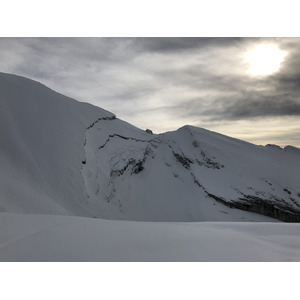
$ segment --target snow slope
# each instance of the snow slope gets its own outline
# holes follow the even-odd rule
[[[6,228],[0,231],[0,261],[153,261],[300,261],[300,245],[300,224],[273,223],[205,222],[198,223],[146,222],[107,220],[68,216],[34,215],[20,215],[5,213],[0,213],[0,228]]]
[[[88,215],[83,204],[83,182],[80,175],[81,163],[84,153],[83,145],[86,128],[99,118],[113,118],[115,115],[86,103],[81,103],[57,93],[37,82],[22,77],[0,73],[0,80],[0,180],[0,190],[1,196],[0,211],[10,211],[24,213],[45,213],[68,214]]]
[[[300,215],[300,149],[289,146],[282,150],[273,146],[261,147],[202,129],[186,126],[176,131],[157,135],[144,131],[116,118],[114,114],[86,103],[81,103],[53,91],[39,83],[22,77],[0,73],[0,212],[71,215],[113,219],[152,221],[275,221],[274,218],[285,221],[300,221]]]
[[[101,121],[88,131],[85,148],[86,157],[83,169],[87,196],[89,204],[94,207],[95,216],[100,215],[112,218],[116,218],[136,220],[177,221],[268,221],[268,218],[239,210],[254,211],[286,221],[299,221],[300,203],[300,152],[295,148],[278,149],[273,147],[258,146],[202,129],[189,126],[185,126],[176,131],[158,135],[146,133],[118,119]],[[98,201],[100,196],[104,201]]]

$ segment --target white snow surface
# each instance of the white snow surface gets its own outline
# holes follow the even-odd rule
[[[84,156],[83,142],[85,137],[85,131],[87,127],[99,118],[111,118],[115,115],[86,103],[81,103],[53,91],[39,83],[22,77],[0,73],[0,80],[0,194],[0,211],[10,211],[24,213],[39,213],[88,215],[83,204],[83,182],[80,174],[81,162]]]
[[[0,231],[0,261],[109,261],[113,262],[124,261],[172,261],[207,261],[214,262],[227,261],[231,262],[242,261],[300,261],[300,223],[288,223],[214,222],[152,222],[109,220],[105,220],[81,217],[0,213],[0,228],[5,229]]]
[[[258,146],[203,129],[185,125],[176,131],[157,135],[137,128],[119,119],[112,113],[86,103],[82,103],[57,93],[37,82],[18,76],[0,73],[0,261],[299,261],[300,255],[300,224],[286,224],[267,216],[226,206],[222,202],[247,201],[246,197],[257,197],[295,211],[300,210],[300,149],[289,145],[283,149],[275,145]]]
[[[255,213],[231,208],[216,200],[210,194],[223,199],[227,202],[238,201],[246,195],[255,196],[272,201],[300,211],[300,149],[290,146],[283,149],[273,146],[258,146],[203,129],[190,126],[185,126],[175,131],[157,135],[146,132],[116,118],[114,114],[86,103],[82,103],[57,93],[37,82],[18,76],[0,73],[0,212],[39,214],[54,214],[93,217],[109,219],[152,221],[277,221],[269,217]]]

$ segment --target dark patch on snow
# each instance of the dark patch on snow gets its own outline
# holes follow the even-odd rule
[[[279,150],[283,150],[284,149],[279,146],[274,144],[267,144],[266,147],[267,147]]]
[[[195,163],[190,159],[185,156],[183,155],[185,154],[180,154],[173,151],[172,152],[173,154],[176,159],[179,163],[181,163],[182,166],[187,169],[190,169],[190,164],[191,164]]]
[[[300,205],[299,204],[294,198],[290,197],[290,199],[293,203],[295,205],[300,208]]]
[[[127,163],[122,169],[118,170],[111,170],[111,174],[110,175],[111,177],[123,175],[126,170],[130,167],[131,167],[131,174],[137,174],[144,170],[144,165],[146,160],[149,155],[153,155],[153,152],[150,146],[148,145],[145,149],[144,153],[143,158],[142,160],[137,160],[133,158],[130,158]]]
[[[86,130],[93,128],[95,124],[102,120],[112,120],[116,119],[116,116],[111,116],[113,117],[105,117],[99,118],[86,128]]]
[[[146,143],[156,144],[160,142],[157,140],[144,140],[131,137],[128,137],[117,134],[112,134],[114,135],[109,135],[107,140],[106,140],[104,144],[98,147],[98,150],[104,148],[111,139],[115,137],[118,137],[125,140],[133,140],[137,142],[141,142]],[[158,146],[154,147],[157,148],[157,147]]]
[[[151,134],[153,134],[152,130],[148,129],[146,129],[146,133]]]
[[[273,197],[273,200],[261,198],[261,197],[250,195],[246,195],[241,192],[240,193],[244,196],[237,199],[239,200],[231,200],[229,201],[221,197],[215,195],[207,191],[198,181],[193,173],[191,173],[195,183],[207,194],[207,196],[229,207],[257,213],[271,217],[279,220],[285,222],[300,222],[300,210],[295,208],[283,199]]]
[[[196,141],[194,141],[193,140],[192,145],[194,148],[199,148],[200,146],[200,142]]]
[[[268,199],[264,199],[259,197],[257,197],[250,195],[244,195],[244,198],[239,198],[241,201],[234,201],[233,203],[234,207],[241,209],[258,213],[278,219],[285,222],[300,222],[300,211],[294,208],[285,201],[283,199],[277,199],[276,203]],[[280,204],[280,200],[283,204]]]
[[[202,158],[202,161],[196,159],[197,164],[200,166],[204,166],[208,168],[215,169],[219,169],[224,168],[224,165],[219,163],[213,160],[216,159],[214,156],[210,158],[203,150],[200,150],[200,154]]]
[[[143,161],[139,161],[133,166],[132,171],[131,173],[133,174],[137,174],[141,172],[144,168],[143,165]]]
[[[262,180],[270,186],[274,185],[266,179],[265,178],[261,178]]]

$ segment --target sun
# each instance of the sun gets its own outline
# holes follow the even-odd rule
[[[280,65],[283,61],[285,56],[286,56],[286,52],[279,49],[277,45],[271,44],[262,44],[255,47],[255,48],[247,52],[246,56],[246,60],[249,66],[248,71],[250,75],[255,76],[263,76],[270,75],[278,71],[280,67]]]

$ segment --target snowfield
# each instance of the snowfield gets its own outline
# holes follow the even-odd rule
[[[300,224],[273,223],[205,222],[190,223],[124,221],[114,220],[107,220],[79,217],[44,215],[23,215],[0,213],[0,261],[115,261],[169,261],[173,262],[180,261],[205,261],[216,262],[227,261],[231,262],[242,261],[300,261]]]
[[[53,91],[40,83],[18,76],[0,73],[0,261],[299,261],[299,224],[286,224],[281,222],[300,222],[300,149],[290,146],[283,148],[274,145],[258,146],[200,128],[185,126],[175,131],[156,135],[148,130],[142,130],[118,118],[112,113],[86,103],[82,103]]]

